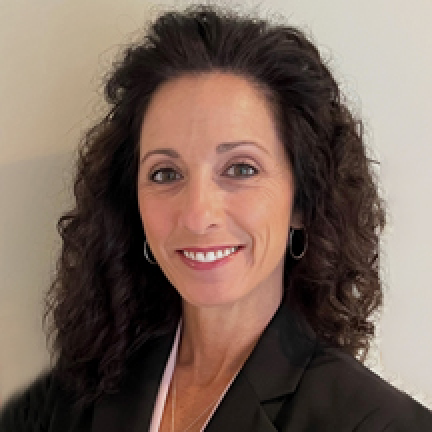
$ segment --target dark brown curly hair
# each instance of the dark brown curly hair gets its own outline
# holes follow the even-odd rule
[[[91,402],[102,394],[116,390],[123,373],[125,362],[136,349],[150,339],[174,329],[181,313],[181,298],[157,265],[152,267],[144,258],[143,247],[145,238],[137,204],[138,145],[140,127],[151,97],[163,83],[183,75],[220,71],[239,75],[262,87],[274,110],[282,141],[292,164],[296,186],[294,207],[302,216],[308,235],[308,251],[300,261],[294,261],[287,253],[284,278],[285,300],[304,315],[321,339],[356,356],[367,352],[375,328],[371,316],[382,303],[382,291],[379,272],[379,236],[385,224],[384,204],[379,195],[373,169],[374,161],[368,158],[364,143],[362,125],[342,101],[338,85],[312,42],[298,29],[212,7],[196,6],[181,12],[164,13],[151,24],[144,38],[126,49],[106,80],[105,95],[110,108],[106,116],[85,135],[80,147],[74,186],[75,206],[59,219],[58,229],[63,241],[56,277],[47,295],[45,318],[56,370],[73,388],[83,402]]]

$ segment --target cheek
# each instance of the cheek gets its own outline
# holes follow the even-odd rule
[[[259,244],[268,248],[284,249],[288,237],[292,204],[292,191],[285,184],[278,182],[272,182],[267,185],[258,189],[252,190],[248,193],[243,195],[241,200],[237,199],[232,201],[230,206],[234,211],[236,215],[236,219],[241,222],[244,229],[249,232],[252,238]]]
[[[154,244],[153,240],[164,238],[169,230],[169,219],[170,215],[168,211],[168,207],[165,200],[156,199],[147,194],[139,194],[138,199],[140,214],[145,234],[149,241]]]
[[[253,225],[279,220],[288,226],[291,210],[293,197],[291,189],[282,183],[278,182],[269,182],[269,184],[249,191],[241,197],[235,197],[231,202],[231,208],[236,208],[252,226]]]

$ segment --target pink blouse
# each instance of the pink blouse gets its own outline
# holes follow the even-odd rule
[[[158,432],[160,425],[165,404],[168,392],[173,374],[177,356],[179,342],[181,330],[181,321],[180,319],[177,329],[171,352],[168,359],[162,379],[160,384],[159,389],[154,408],[151,422],[149,432]]]

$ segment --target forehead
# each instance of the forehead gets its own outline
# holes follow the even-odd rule
[[[150,148],[157,145],[163,145],[171,147],[201,145],[215,146],[220,143],[238,140],[255,140],[268,147],[280,146],[272,110],[263,90],[244,77],[226,73],[213,72],[196,75],[187,75],[171,80],[164,84],[156,91],[151,100],[143,120],[141,130],[141,147]]]

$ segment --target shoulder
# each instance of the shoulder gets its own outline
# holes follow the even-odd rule
[[[84,420],[84,412],[78,413],[74,407],[74,399],[71,394],[64,389],[52,372],[46,372],[35,379],[28,387],[12,396],[5,404],[0,411],[0,432],[7,432],[32,431],[49,431],[66,430],[65,424],[72,425]]]
[[[0,430],[3,431],[40,430],[47,429],[46,420],[46,414],[50,408],[50,397],[53,381],[51,373],[45,373],[39,377],[30,385],[24,390],[15,394],[12,398],[7,401],[0,414]]]
[[[299,392],[307,392],[310,404],[331,414],[328,420],[334,423],[334,430],[343,430],[342,426],[355,426],[357,431],[404,431],[413,430],[420,431],[432,430],[432,412],[417,402],[405,393],[397,389],[370,370],[354,358],[338,349],[319,345],[306,370],[299,388]]]

